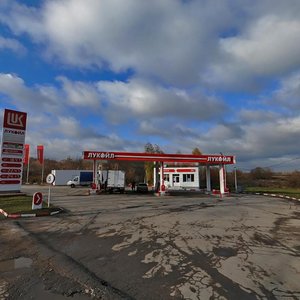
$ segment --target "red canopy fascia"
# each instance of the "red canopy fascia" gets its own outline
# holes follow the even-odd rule
[[[94,151],[83,151],[83,159],[88,160],[104,160],[127,161],[145,161],[176,162],[192,162],[196,163],[213,165],[226,164],[236,164],[235,156],[221,155],[212,154],[206,155],[178,154],[170,154],[146,153],[124,152],[116,152]]]

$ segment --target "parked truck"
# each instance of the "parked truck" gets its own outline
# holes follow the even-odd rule
[[[80,172],[84,172],[88,171],[92,172],[92,170],[78,170],[74,169],[72,170],[51,170],[51,175],[52,173],[55,177],[55,180],[53,184],[53,185],[58,186],[68,185],[67,184],[67,182],[80,174]]]
[[[81,186],[90,185],[93,183],[93,171],[80,171],[78,176],[73,177],[73,179],[68,181],[67,184],[69,187],[70,185],[72,189],[73,188],[77,186]]]
[[[100,189],[111,193],[116,192],[124,193],[125,189],[125,172],[121,170],[100,170],[97,172],[97,176],[98,186]]]

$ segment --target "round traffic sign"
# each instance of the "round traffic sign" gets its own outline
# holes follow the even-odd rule
[[[43,196],[41,192],[37,192],[35,193],[34,193],[33,197],[33,201],[34,205],[38,205],[37,206],[42,204],[43,198]]]
[[[52,174],[48,174],[46,178],[46,182],[49,184],[52,184],[55,180],[55,176]]]

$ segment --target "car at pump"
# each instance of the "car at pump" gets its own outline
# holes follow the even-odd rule
[[[138,183],[136,189],[137,192],[143,193],[147,193],[148,191],[148,187],[146,183]]]

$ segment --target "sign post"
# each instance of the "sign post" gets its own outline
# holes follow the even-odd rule
[[[42,167],[41,184],[43,184],[44,172],[44,146],[42,145],[37,145],[37,158],[40,163]]]
[[[46,182],[49,184],[48,197],[48,209],[50,206],[50,202],[51,190],[51,186],[55,180],[55,176],[54,175],[50,173],[51,174],[48,174],[46,178]]]
[[[23,164],[26,165],[27,165],[27,169],[26,184],[29,184],[29,171],[30,155],[30,146],[29,144],[25,144],[24,151],[25,151],[23,159]]]
[[[22,182],[23,161],[26,127],[27,117],[27,113],[13,110],[5,109],[4,111],[3,126],[1,147],[0,174],[0,191],[20,191]]]

